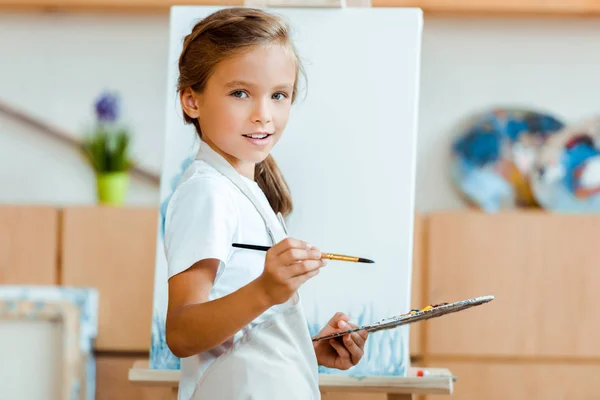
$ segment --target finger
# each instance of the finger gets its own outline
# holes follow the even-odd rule
[[[292,278],[296,280],[296,285],[299,286],[303,283],[315,276],[319,274],[320,270],[321,269],[316,269],[314,270],[309,272],[302,275],[300,275],[294,278]]]
[[[305,260],[310,258],[308,250],[296,248],[292,248],[286,250],[277,256],[281,265],[289,265],[301,261]]]
[[[280,260],[282,265],[289,265],[295,263],[299,261],[310,260],[317,260],[321,259],[321,252],[314,250],[309,250],[294,248],[285,251],[278,256]]]
[[[345,314],[341,312],[337,312],[328,322],[328,325],[332,328],[336,330],[345,330],[350,328],[346,325],[349,319],[348,315]]]
[[[338,354],[339,357],[342,362],[342,364],[348,367],[350,366],[352,361],[351,358],[350,352],[348,350],[345,346],[345,345],[339,342],[335,339],[330,339],[330,343],[333,348],[335,349]]]
[[[357,332],[357,333],[362,339],[364,345],[364,341],[365,343],[368,337],[368,331],[366,330],[362,330]],[[349,325],[353,328],[358,328],[358,326],[356,324],[349,322]]]
[[[339,329],[346,330],[350,329],[353,327],[348,323],[349,319],[349,316],[346,314],[341,314],[341,316],[339,317],[337,325]]]
[[[292,277],[300,276],[317,269],[320,269],[325,263],[321,260],[306,260],[301,262],[288,266],[290,273]]]
[[[361,334],[360,336],[360,331],[358,332],[354,332],[349,335],[352,339],[352,340],[359,348],[364,350],[364,346],[366,342],[366,340]]]
[[[270,250],[274,256],[278,256],[284,252],[290,249],[294,248],[306,250],[309,250],[311,246],[307,243],[303,241],[294,238],[288,237],[273,246]]]
[[[363,349],[354,341],[354,336],[352,334],[344,336],[343,341],[345,348],[349,352],[351,361],[354,366],[359,362],[362,357],[363,353]]]

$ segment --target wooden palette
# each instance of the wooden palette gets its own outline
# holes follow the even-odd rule
[[[400,315],[382,320],[378,322],[344,331],[339,332],[324,336],[313,338],[313,342],[323,340],[334,338],[350,334],[350,333],[365,330],[369,332],[373,332],[390,329],[403,325],[438,317],[484,304],[493,300],[495,296],[483,296],[441,305],[433,308]]]

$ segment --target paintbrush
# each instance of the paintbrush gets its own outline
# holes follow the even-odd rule
[[[333,260],[352,262],[367,263],[374,263],[374,261],[367,259],[359,257],[350,256],[330,253],[322,253],[322,258]],[[265,246],[246,244],[233,243],[233,247],[263,251],[267,251],[271,248],[269,246]]]

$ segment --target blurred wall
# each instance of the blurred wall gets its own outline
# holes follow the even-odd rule
[[[424,27],[421,85],[416,205],[419,210],[452,209],[464,207],[448,180],[446,170],[448,147],[456,124],[471,113],[496,105],[521,105],[551,112],[567,122],[576,122],[600,112],[597,95],[600,91],[600,40],[600,25],[596,19],[556,18],[427,18]],[[81,134],[92,120],[92,101],[103,88],[119,90],[123,97],[125,118],[135,132],[134,151],[142,166],[160,174],[162,159],[165,102],[177,99],[165,99],[166,83],[166,61],[168,33],[168,15],[70,14],[4,13],[0,14],[0,98],[73,134]],[[96,200],[92,171],[80,156],[31,132],[26,128],[0,116],[0,202],[68,204],[91,203]],[[158,189],[144,183],[134,182],[128,197],[129,204],[158,204]]]

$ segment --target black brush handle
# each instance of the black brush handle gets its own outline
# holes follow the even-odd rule
[[[233,243],[233,247],[248,249],[255,250],[263,251],[267,251],[271,248],[268,246],[264,246],[247,244]]]

